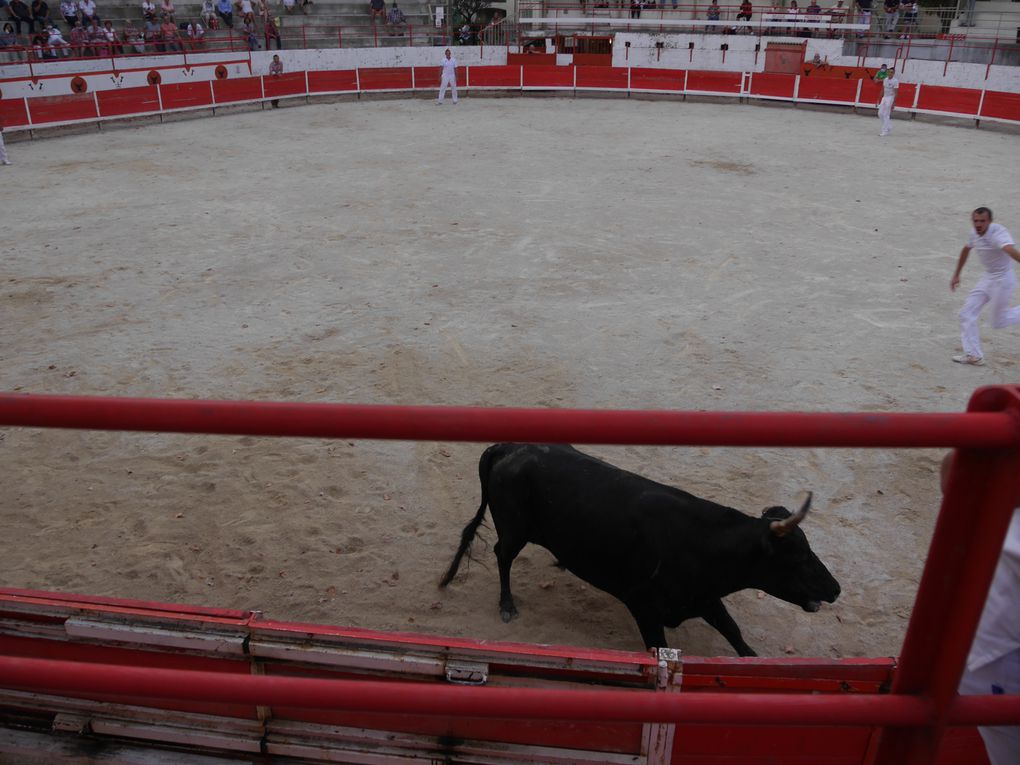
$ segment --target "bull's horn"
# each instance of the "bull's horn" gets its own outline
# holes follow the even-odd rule
[[[800,524],[806,516],[810,507],[813,494],[809,491],[803,492],[806,496],[799,510],[798,510],[788,518],[780,521],[771,521],[770,528],[773,534],[782,537],[789,533],[792,529]]]

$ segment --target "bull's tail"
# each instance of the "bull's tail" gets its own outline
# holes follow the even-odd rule
[[[479,475],[481,486],[481,501],[480,506],[474,517],[464,528],[461,535],[461,542],[452,562],[448,569],[439,582],[439,588],[446,587],[456,574],[463,558],[468,552],[479,527],[483,522],[488,502],[488,478],[494,461],[500,454],[500,443],[487,448],[483,453],[479,462]]]

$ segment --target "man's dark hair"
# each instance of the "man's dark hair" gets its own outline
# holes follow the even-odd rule
[[[987,207],[979,207],[974,210],[972,214],[977,214],[982,215],[987,214],[990,221],[993,220],[993,215],[991,210]]]

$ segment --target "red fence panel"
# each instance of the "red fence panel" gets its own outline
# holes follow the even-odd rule
[[[796,75],[781,73],[756,73],[752,75],[749,93],[758,96],[792,99],[796,80]]]
[[[576,88],[583,88],[608,89],[624,90],[628,89],[628,70],[624,68],[587,66],[576,68]]]
[[[979,106],[981,91],[961,88],[925,85],[921,88],[917,106],[919,110],[939,111],[964,115],[977,115]]]
[[[682,92],[684,88],[685,74],[684,70],[646,68],[634,67],[631,71],[631,77],[630,86],[632,90],[638,90]]]
[[[985,91],[985,96],[981,111],[981,116],[1020,121],[1020,93],[1015,93],[992,91]]]
[[[31,118],[34,124],[90,119],[98,117],[94,98],[92,94],[34,98],[28,99]]]
[[[913,83],[901,83],[897,91],[897,95],[895,101],[895,106],[902,108],[913,108],[917,85]]]
[[[687,92],[696,91],[701,92],[738,95],[741,91],[743,74],[738,72],[689,71],[687,77]]]
[[[266,76],[262,78],[265,97],[272,98],[284,96],[304,94],[306,90],[305,72],[295,72],[274,76]]]
[[[24,98],[10,99],[0,100],[0,124],[4,127],[15,127],[29,124],[27,105]]]
[[[360,87],[362,91],[371,90],[408,90],[412,88],[411,67],[401,67],[399,68],[389,68],[369,69],[359,68]]]
[[[159,85],[164,110],[177,109],[193,107],[208,106],[212,105],[212,96],[211,85],[209,81],[194,82],[167,84]]]
[[[212,81],[214,97],[216,104],[254,100],[262,98],[262,86],[261,77],[246,77],[244,78],[217,80]]]
[[[548,54],[528,53],[507,53],[507,65],[515,66],[520,65],[555,66],[557,58],[555,53]]]
[[[414,79],[414,85],[416,89],[438,89],[440,85],[440,68],[436,66],[428,67],[414,67],[413,71]]]
[[[358,88],[358,75],[356,70],[336,70],[314,71],[309,70],[308,75],[308,89],[310,93],[315,92],[319,93],[330,92],[356,92]]]
[[[132,114],[139,114],[160,111],[160,104],[158,90],[156,86],[137,87],[105,91],[96,91],[100,116],[107,117]]]
[[[523,85],[527,87],[572,88],[574,83],[574,66],[525,66],[523,70]]]
[[[521,66],[470,66],[467,81],[471,87],[504,87],[519,88],[521,83]]]
[[[809,101],[820,101],[853,104],[857,98],[858,80],[852,80],[828,78],[802,77],[799,82],[798,95],[798,100]],[[862,93],[862,100],[867,100]]]

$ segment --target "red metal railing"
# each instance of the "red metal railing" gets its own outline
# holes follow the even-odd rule
[[[467,714],[484,717],[677,722],[719,724],[875,725],[884,731],[869,760],[884,765],[933,762],[946,726],[981,724],[1020,724],[1020,696],[957,697],[956,690],[1012,511],[1020,499],[1020,386],[982,388],[974,393],[966,414],[713,413],[452,408],[94,398],[0,394],[0,426],[48,427],[228,434],[434,440],[528,440],[560,442],[754,446],[956,447],[960,449],[951,473],[890,696],[880,697],[771,694],[766,704],[756,695],[705,693],[675,696],[510,689],[417,686],[413,684],[278,677],[241,676],[8,657],[0,657],[0,683],[14,687],[166,698],[195,698],[252,703],[416,713]]]

